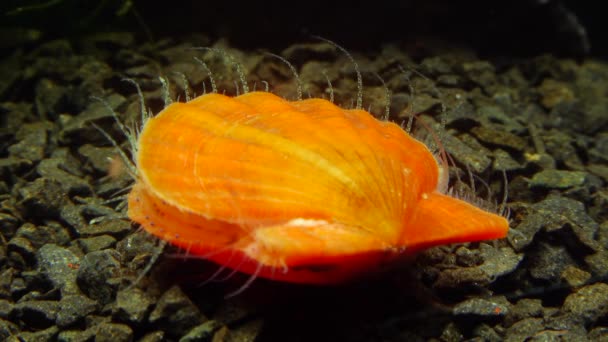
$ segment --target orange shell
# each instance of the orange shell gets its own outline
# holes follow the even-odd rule
[[[482,210],[472,205],[437,192],[438,164],[427,147],[390,122],[379,121],[364,110],[345,110],[323,99],[310,99],[290,102],[267,92],[253,92],[235,97],[207,93],[186,103],[174,103],[146,122],[139,137],[136,155],[138,178],[129,196],[129,216],[147,231],[191,253],[243,272],[277,280],[305,283],[337,283],[374,271],[382,264],[434,245],[505,237],[509,227],[505,218]]]

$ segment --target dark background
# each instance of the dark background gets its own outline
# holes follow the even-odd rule
[[[77,36],[93,32],[127,30],[136,32],[144,39],[153,40],[168,36],[203,33],[212,38],[225,37],[241,48],[281,48],[315,34],[334,40],[351,49],[375,49],[384,42],[394,41],[423,46],[430,40],[439,40],[447,44],[470,47],[482,55],[531,56],[546,53],[567,57],[608,56],[608,47],[601,41],[606,28],[604,14],[592,1],[559,0],[467,1],[433,0],[373,1],[236,1],[182,1],[105,0],[97,1],[65,0],[4,0],[0,6],[0,45],[4,51],[12,47],[55,37]],[[40,35],[32,37],[32,30],[39,31]]]

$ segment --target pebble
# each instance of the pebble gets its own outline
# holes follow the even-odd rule
[[[503,297],[499,297],[495,298],[474,298],[466,300],[457,304],[453,308],[453,313],[456,315],[472,315],[480,317],[489,317],[489,318],[507,315],[509,312],[509,308],[508,301]]]
[[[573,259],[570,254],[564,246],[560,245],[555,246],[548,243],[542,242],[529,253],[529,271],[531,276],[536,279],[548,281],[554,283],[558,282],[561,276],[562,271],[568,266],[574,263]]]
[[[188,342],[211,341],[216,331],[221,328],[222,325],[216,321],[212,320],[203,323],[191,329],[189,332],[179,339],[179,342]]]
[[[97,327],[95,337],[95,342],[131,342],[133,339],[133,330],[129,326],[124,324],[110,323],[102,323]]]
[[[61,305],[58,301],[40,300],[32,300],[18,303],[15,304],[12,314],[15,316],[15,319],[23,321],[29,328],[46,328],[54,324]]]
[[[585,262],[589,267],[593,275],[600,277],[604,277],[608,276],[608,251],[603,250],[593,254],[585,257]]]
[[[59,181],[42,177],[40,177],[29,183],[25,186],[19,189],[20,202],[25,210],[24,214],[27,216],[34,216],[40,219],[46,217],[54,218],[58,216],[60,211],[69,201]]]
[[[150,313],[149,320],[150,323],[162,328],[168,333],[175,336],[182,336],[196,326],[205,322],[207,319],[182,291],[178,286],[173,286],[163,294],[159,299],[154,310]]]
[[[37,251],[36,258],[39,272],[46,276],[51,282],[53,286],[61,291],[62,296],[79,294],[80,292],[76,282],[78,272],[77,268],[81,259],[68,249],[63,247],[52,244],[48,244],[43,246]]]
[[[524,255],[515,253],[512,248],[507,247],[495,248],[487,244],[483,243],[480,246],[481,255],[484,260],[482,264],[477,267],[493,279],[507,274],[515,270],[523,259]]]
[[[98,223],[86,225],[78,230],[81,237],[85,238],[103,235],[109,235],[115,237],[122,238],[124,237],[133,230],[130,222],[126,220],[115,219],[105,220]]]
[[[515,323],[507,329],[506,334],[505,342],[515,342],[526,341],[537,333],[542,330],[544,326],[542,318],[527,318],[519,321]]]
[[[39,225],[37,226],[31,223],[24,223],[16,232],[15,236],[22,237],[26,239],[37,249],[47,244],[68,245],[71,239],[70,232],[60,224],[57,222],[50,221],[45,225]]]
[[[3,341],[8,341],[8,337],[16,335],[19,331],[19,327],[15,324],[9,321],[0,318],[0,340]]]
[[[508,234],[507,238],[510,244],[515,250],[519,252],[532,243],[536,234],[542,229],[547,219],[545,213],[533,212],[525,217],[517,226],[511,228]]]
[[[525,149],[528,144],[525,140],[516,135],[510,133],[501,129],[493,129],[487,126],[479,126],[471,128],[471,131],[478,139],[486,143],[503,147],[511,149],[517,151],[521,151]]]
[[[577,287],[585,284],[591,279],[591,274],[579,268],[572,265],[567,265],[564,269],[561,274],[561,278],[571,287]]]
[[[60,332],[57,337],[57,342],[88,342],[94,339],[96,332],[92,329],[88,329],[83,331],[79,330],[65,330]]]
[[[165,337],[165,333],[162,331],[153,331],[149,333],[148,333],[142,337],[139,341],[140,342],[162,342],[166,340]],[[212,341],[215,342],[217,341]]]
[[[504,150],[500,149],[496,149],[493,153],[494,157],[492,168],[497,171],[514,171],[521,170],[525,167],[513,158],[509,153]]]
[[[569,315],[575,321],[585,325],[591,324],[601,318],[608,314],[608,284],[602,283],[598,283],[586,286],[579,289],[574,293],[568,296],[565,301],[561,310],[564,313]]]
[[[78,153],[85,158],[85,166],[90,168],[99,175],[105,175],[108,173],[110,165],[110,160],[118,155],[118,153],[115,147],[99,147],[89,144],[85,144],[78,149]]]
[[[37,171],[39,175],[47,179],[58,182],[61,186],[62,192],[71,195],[89,196],[94,192],[88,182],[80,177],[72,174],[64,170],[66,162],[66,160],[62,158],[48,158],[43,160],[38,164]]]
[[[128,289],[122,290],[117,293],[116,301],[114,304],[112,316],[115,320],[128,323],[141,324],[147,317],[154,303],[153,299],[141,290],[137,288],[132,288]]]
[[[11,157],[28,160],[33,163],[41,161],[45,156],[47,152],[47,146],[49,142],[49,133],[53,128],[53,124],[47,121],[42,121],[38,122],[22,125],[14,137],[18,141],[7,149]]]
[[[62,298],[60,302],[60,310],[58,313],[56,320],[56,324],[61,328],[65,328],[75,324],[83,320],[88,315],[98,310],[98,303],[95,301],[83,295],[67,295]]]
[[[77,274],[77,282],[82,292],[86,294],[89,298],[93,299],[99,302],[103,305],[110,303],[115,299],[117,285],[113,280],[120,276],[120,255],[114,250],[102,250],[92,252],[87,254],[82,258]]]
[[[543,310],[542,301],[539,299],[524,298],[517,301],[515,305],[511,305],[508,313],[505,318],[504,324],[508,327],[514,323],[527,318],[543,318]]]
[[[88,238],[83,238],[76,240],[76,241],[84,253],[89,253],[95,251],[106,249],[113,247],[116,243],[116,239],[109,235],[101,235],[97,236]]]
[[[59,133],[59,142],[66,146],[73,145],[78,146],[88,142],[92,143],[99,142],[107,143],[107,139],[101,135],[101,133],[94,128],[93,123],[98,123],[102,120],[114,121],[112,113],[106,105],[98,101],[91,101],[84,111],[66,121]],[[111,94],[103,99],[111,109],[115,110],[120,106],[127,102],[123,96],[116,94]]]
[[[563,189],[571,188],[577,186],[582,186],[585,182],[588,176],[587,172],[579,171],[555,170],[542,170],[533,176],[529,183],[530,187],[534,188]]]
[[[6,299],[0,299],[0,319],[7,319],[12,311],[14,307],[14,304],[10,301]]]
[[[19,341],[36,342],[45,342],[52,341],[59,332],[59,328],[56,326],[52,326],[43,330],[32,332],[22,332],[18,334]]]
[[[539,212],[545,214],[546,219],[545,228],[546,232],[551,232],[560,231],[566,229],[571,229],[579,243],[580,247],[587,249],[589,251],[594,251],[599,250],[599,243],[594,239],[600,226],[587,213],[584,204],[575,200],[557,195],[551,194],[544,200],[532,206]]]

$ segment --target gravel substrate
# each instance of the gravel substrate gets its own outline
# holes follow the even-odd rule
[[[195,36],[141,43],[128,32],[94,35],[78,41],[56,40],[45,42],[33,49],[20,49],[0,62],[0,196],[0,341],[373,341],[608,341],[608,66],[596,61],[577,62],[545,56],[520,60],[482,60],[466,49],[441,49],[431,45],[414,48],[389,44],[373,54],[350,50],[363,72],[364,107],[381,116],[385,107],[386,91],[376,72],[391,91],[391,121],[406,122],[410,113],[421,113],[457,166],[451,173],[461,192],[468,193],[469,171],[475,174],[476,195],[500,203],[507,175],[511,229],[507,240],[446,246],[425,251],[415,261],[380,278],[336,288],[313,288],[258,280],[240,296],[223,299],[245,281],[240,275],[202,285],[218,268],[212,264],[180,257],[180,251],[167,247],[148,275],[132,285],[159,250],[159,243],[125,218],[124,194],[132,182],[128,175],[108,177],[108,160],[116,157],[116,150],[94,126],[98,125],[127,147],[108,106],[128,124],[137,122],[140,102],[134,85],[121,79],[130,78],[141,86],[148,107],[155,113],[163,107],[163,94],[158,75],[169,79],[171,99],[185,99],[185,79],[190,94],[211,90],[208,74],[194,58],[205,60],[219,89],[234,95],[240,77],[221,54],[189,47],[210,45],[228,53],[246,69],[249,88],[269,89],[291,100],[296,97],[295,77],[283,62],[260,51],[241,51],[226,42]],[[321,41],[295,44],[278,53],[297,67],[307,95],[329,97],[329,78],[336,103],[351,108],[357,91],[354,67],[339,50]],[[433,137],[418,124],[412,132],[432,145]]]

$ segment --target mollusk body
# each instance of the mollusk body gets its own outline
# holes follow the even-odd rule
[[[323,99],[310,99],[291,102],[266,92],[253,92],[234,97],[208,93],[185,103],[174,103],[146,122],[138,139],[138,148],[135,154],[138,178],[129,196],[129,216],[150,233],[194,254],[239,271],[277,280],[305,283],[331,283],[342,282],[373,271],[380,265],[435,245],[498,238],[506,236],[508,224],[504,218],[436,191],[439,174],[437,162],[425,145],[411,137],[395,124],[378,120],[363,110],[345,110]]]

